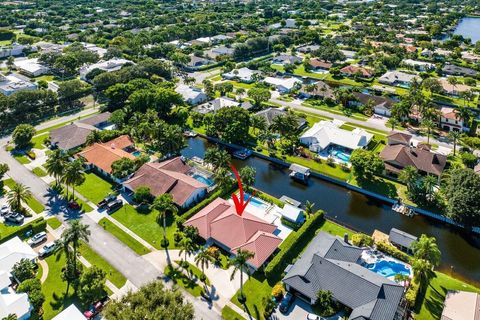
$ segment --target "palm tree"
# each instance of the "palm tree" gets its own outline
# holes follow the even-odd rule
[[[432,129],[434,129],[436,125],[433,121],[429,119],[425,119],[422,123],[422,125],[426,130],[427,128],[427,143],[429,144],[431,133]]]
[[[13,56],[9,56],[7,59],[6,64],[8,71],[11,72],[14,66],[14,58]]]
[[[231,261],[231,265],[234,267],[231,276],[230,280],[232,281],[234,278],[236,273],[240,271],[240,294],[238,298],[241,303],[245,302],[246,298],[243,292],[243,274],[244,272],[250,275],[250,270],[247,264],[248,260],[254,257],[254,253],[247,250],[239,249],[236,254],[236,255]]]
[[[472,112],[466,107],[459,107],[456,111],[458,118],[462,119],[468,127],[468,124],[470,120],[472,117]]]
[[[470,90],[468,91],[466,91],[461,94],[461,96],[463,99],[464,105],[463,103],[464,107],[465,107],[467,103],[467,101],[469,102],[473,100],[473,96],[474,96],[473,92]]]
[[[400,172],[399,176],[399,180],[405,184],[407,185],[407,189],[409,194],[412,195],[416,189],[419,176],[418,172],[416,168],[412,166],[407,166]]]
[[[75,186],[82,184],[85,180],[83,169],[83,161],[80,159],[76,159],[66,165],[65,170],[63,177],[63,181],[64,181],[67,187],[67,201],[68,199],[68,185],[72,186],[72,198],[75,202]]]
[[[411,248],[414,254],[414,258],[428,261],[432,266],[439,266],[441,258],[441,253],[437,245],[435,237],[429,237],[423,233],[419,239],[412,243]]]
[[[423,178],[423,187],[428,201],[432,201],[433,200],[434,192],[434,188],[437,184],[437,179],[435,176],[431,175],[427,175],[427,176]]]
[[[214,180],[217,185],[220,189],[225,190],[229,187],[232,180],[229,172],[227,169],[222,167],[223,168],[220,168],[215,171]]]
[[[163,230],[163,245],[167,251],[168,246],[166,232],[166,217],[167,211],[175,215],[178,211],[178,210],[173,201],[172,195],[165,193],[155,198],[153,203],[153,207],[159,212],[156,220],[158,224],[162,226]]]
[[[308,218],[309,217],[313,214],[313,209],[315,205],[316,204],[312,202],[311,203],[308,199],[305,204],[305,212]]]
[[[447,82],[453,86],[455,92],[456,85],[458,84],[458,79],[455,77],[448,77]]]
[[[453,154],[455,157],[456,153],[456,149],[458,138],[459,140],[461,136],[461,132],[459,131],[451,131],[448,133],[448,137],[451,141],[452,140],[454,148],[453,149]]]
[[[60,179],[65,169],[66,165],[68,161],[68,155],[61,150],[57,149],[48,155],[47,160],[44,166],[45,167],[48,174],[54,176],[56,183],[57,187],[59,185]]]
[[[194,253],[196,249],[196,245],[191,238],[184,236],[180,242],[179,241],[179,246],[180,250],[179,253],[180,257],[183,253],[184,254],[184,258],[182,258],[182,265],[185,269],[188,267],[187,263],[187,257]]]
[[[14,210],[23,211],[22,204],[22,202],[27,202],[32,196],[32,194],[28,187],[24,185],[19,183],[15,183],[11,188],[11,189],[7,194],[7,201],[10,207]]]
[[[209,268],[209,263],[213,263],[214,261],[213,257],[210,255],[206,247],[202,246],[197,254],[194,259],[197,266],[200,266],[202,273],[201,278],[200,278],[202,282],[205,282],[206,278],[204,270],[205,270],[205,267]]]
[[[273,147],[276,136],[274,132],[273,132],[269,129],[265,129],[260,132],[257,139],[263,143],[267,143],[268,148],[272,148]]]
[[[399,122],[395,117],[391,117],[387,122],[387,124],[391,126],[391,130],[394,131],[396,126],[400,123]]]
[[[227,168],[231,160],[231,157],[229,153],[225,150],[223,150],[217,147],[212,147],[214,148],[208,148],[205,153],[204,160],[212,165],[215,171],[220,168]]]
[[[261,130],[265,130],[267,127],[267,123],[264,117],[254,115],[252,116],[251,117],[251,125],[254,129],[254,133],[256,134]]]
[[[425,286],[433,276],[432,266],[427,260],[419,259],[414,259],[414,261],[412,265],[412,267],[414,274],[414,280],[418,283],[421,288],[424,288]]]
[[[403,121],[408,118],[411,112],[412,104],[407,101],[403,101],[399,103],[396,103],[392,108],[392,116],[393,116],[399,120]]]
[[[90,233],[88,225],[82,224],[80,220],[71,220],[66,230],[62,234],[61,238],[63,243],[67,246],[71,246],[73,248],[72,257],[73,263],[73,269],[75,275],[77,271],[76,257],[77,259],[77,251],[80,245],[80,241],[88,242],[89,240]]]

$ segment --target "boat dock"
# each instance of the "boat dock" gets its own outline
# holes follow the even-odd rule
[[[310,169],[306,167],[296,164],[291,164],[289,168],[290,172],[291,170],[290,177],[293,179],[305,182],[307,181],[310,175]]]
[[[287,203],[295,207],[300,207],[301,204],[302,203],[298,201],[287,196],[283,195],[282,195],[279,200],[285,203]]]
[[[251,156],[253,152],[252,151],[252,150],[244,148],[245,149],[240,149],[236,150],[232,153],[233,157],[243,160],[244,160]]]
[[[410,217],[414,216],[415,214],[414,210],[405,205],[401,203],[396,203],[392,205],[392,210],[394,211]]]

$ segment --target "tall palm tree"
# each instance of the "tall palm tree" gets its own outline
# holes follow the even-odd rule
[[[247,264],[248,260],[254,257],[254,253],[247,250],[239,249],[236,254],[236,255],[231,261],[231,265],[234,267],[231,276],[230,280],[233,280],[237,272],[240,272],[240,293],[239,300],[241,300],[245,301],[246,296],[245,298],[243,291],[243,274],[244,272],[250,275],[250,270]]]
[[[57,187],[59,185],[60,179],[62,175],[63,174],[68,161],[68,155],[61,150],[57,149],[48,155],[47,160],[44,166],[45,167],[48,174],[53,176],[55,178]]]
[[[435,237],[429,237],[423,233],[419,239],[412,243],[411,247],[413,252],[416,259],[420,259],[428,261],[432,267],[440,264],[441,257],[441,253],[437,245]]]
[[[448,133],[448,137],[453,143],[454,148],[453,149],[453,154],[455,157],[456,153],[456,150],[457,142],[460,138],[462,134],[461,133],[460,131],[451,131]]]
[[[418,283],[421,288],[425,288],[425,285],[427,285],[429,281],[433,276],[432,266],[427,260],[419,259],[414,259],[412,266],[413,271],[414,275],[414,280]]]
[[[83,161],[80,159],[76,159],[66,165],[65,170],[63,177],[63,180],[67,186],[67,201],[68,199],[68,186],[72,186],[72,197],[75,202],[75,186],[82,184],[85,180],[83,168]]]
[[[456,85],[458,84],[458,79],[455,77],[448,77],[447,80],[447,82],[453,86],[455,92]]]
[[[73,267],[73,271],[75,275],[77,271],[76,257],[77,259],[77,252],[81,241],[88,242],[89,240],[90,233],[88,225],[82,224],[80,220],[70,220],[68,226],[62,234],[61,239],[65,246],[71,246],[73,250],[72,253]]]
[[[7,194],[7,201],[10,207],[15,210],[22,211],[22,202],[27,202],[32,196],[32,194],[28,187],[20,183],[15,183]]]
[[[429,144],[431,133],[432,129],[434,129],[436,125],[433,121],[429,119],[425,119],[422,123],[422,125],[426,130],[427,128],[427,143]]]
[[[431,175],[427,175],[427,176],[423,178],[423,187],[428,201],[432,201],[433,200],[434,192],[434,188],[437,184],[438,180],[435,176]]]
[[[315,205],[315,203],[311,202],[308,200],[305,203],[305,212],[308,218],[309,217],[313,214],[313,209]]]
[[[469,108],[465,107],[459,107],[457,110],[457,117],[463,120],[467,126],[470,121],[470,120],[472,117],[472,113]]]
[[[206,278],[205,273],[205,267],[209,268],[209,263],[213,263],[214,261],[213,257],[210,255],[206,247],[202,246],[197,254],[194,259],[197,266],[201,266],[200,267],[202,271],[201,281],[205,283]]]
[[[226,190],[229,186],[232,180],[230,176],[229,170],[226,170],[228,169],[222,167],[216,170],[214,176],[214,180],[218,187],[223,190]]]
[[[196,245],[191,238],[184,236],[180,242],[179,241],[179,246],[180,250],[179,253],[180,257],[183,253],[185,255],[182,259],[182,265],[185,269],[186,267],[188,262],[187,261],[188,256],[189,256],[194,253],[196,249]]]
[[[394,131],[396,126],[400,123],[399,122],[395,117],[391,117],[387,122],[387,124],[391,126],[391,130]]]
[[[252,128],[254,128],[256,134],[261,130],[265,130],[267,127],[267,123],[264,117],[253,115],[251,118],[251,124]]]
[[[276,136],[274,132],[269,129],[261,130],[258,136],[258,140],[262,142],[263,143],[267,143],[268,148],[272,148],[273,147]]]
[[[206,150],[204,158],[206,162],[211,164],[213,167],[215,171],[220,168],[228,168],[228,166],[231,161],[231,157],[229,153],[225,150],[221,149],[217,147],[212,147],[214,148],[209,148]]]
[[[157,223],[162,226],[163,230],[163,239],[165,250],[168,248],[166,232],[166,216],[168,211],[172,214],[177,214],[178,210],[173,201],[173,196],[165,192],[165,194],[158,196],[154,199],[153,206],[158,212],[158,215],[156,219]]]
[[[417,181],[418,183],[419,176],[418,172],[416,168],[412,166],[407,166],[400,172],[399,176],[399,180],[405,184],[406,184],[409,194],[413,194],[417,186]]]

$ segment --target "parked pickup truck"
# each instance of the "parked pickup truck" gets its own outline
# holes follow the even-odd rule
[[[110,214],[116,211],[122,207],[123,205],[123,204],[122,200],[118,199],[114,201],[107,204],[107,212]]]

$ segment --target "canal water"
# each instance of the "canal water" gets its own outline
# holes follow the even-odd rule
[[[463,38],[470,38],[473,44],[474,44],[478,41],[480,41],[480,17],[467,17],[460,20],[454,31],[454,34],[463,36]]]
[[[416,216],[412,218],[393,212],[389,206],[360,194],[317,178],[310,178],[308,185],[301,184],[290,179],[288,169],[277,169],[267,161],[256,157],[251,157],[245,161],[234,160],[235,166],[239,169],[247,165],[254,167],[257,173],[255,187],[278,198],[285,195],[304,203],[308,200],[316,204],[316,209],[323,209],[329,216],[355,229],[370,234],[376,229],[380,230],[388,234],[389,230],[394,227],[418,236],[424,233],[430,236],[435,236],[442,254],[442,264],[439,269],[446,273],[480,285],[480,240],[465,237],[452,228],[422,216]],[[188,146],[181,153],[188,158],[194,156],[203,157],[205,150],[212,145],[202,138],[188,139]]]

